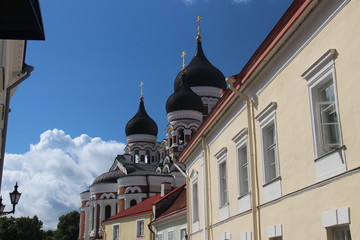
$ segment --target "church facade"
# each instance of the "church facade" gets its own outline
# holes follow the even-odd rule
[[[169,191],[184,184],[186,179],[181,172],[186,170],[184,164],[174,164],[175,160],[192,138],[204,120],[221,97],[222,91],[227,87],[224,76],[206,57],[202,48],[202,40],[199,32],[196,41],[197,47],[195,55],[190,63],[179,72],[174,81],[174,92],[169,97],[166,103],[168,125],[166,129],[166,138],[157,143],[158,126],[146,111],[144,97],[141,95],[138,111],[128,122],[125,128],[127,145],[125,149],[125,154],[116,157],[108,172],[103,173],[95,179],[89,189],[81,193],[80,224],[79,238],[83,240],[96,239],[102,239],[103,233],[101,222],[153,196],[160,194],[162,185],[167,187]]]

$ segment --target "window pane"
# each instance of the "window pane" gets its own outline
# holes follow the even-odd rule
[[[249,192],[248,187],[248,168],[247,155],[247,151],[246,146],[245,146],[238,149],[239,165],[239,175],[240,173],[239,180],[240,192],[240,196],[244,195]]]
[[[227,182],[226,167],[226,163],[224,160],[224,162],[220,164],[219,168],[220,172],[220,188],[221,194],[220,192],[221,200],[221,205],[223,205],[227,203],[228,202],[227,189]]]
[[[192,187],[193,189],[193,220],[194,222],[198,220],[198,184],[196,183],[194,183]]]
[[[173,240],[173,231],[169,231],[171,232],[168,232],[168,240]]]

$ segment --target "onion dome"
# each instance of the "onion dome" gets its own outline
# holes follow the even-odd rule
[[[180,110],[193,110],[197,111],[202,112],[203,108],[203,104],[201,98],[194,92],[191,89],[187,83],[185,79],[186,79],[186,74],[182,71],[180,80],[180,85],[176,91],[168,98],[166,105],[166,109],[167,113]]]
[[[96,178],[95,179],[93,182],[93,184],[104,183],[116,183],[118,178],[125,176],[125,173],[119,170],[113,170],[102,174]]]
[[[155,122],[147,113],[145,109],[144,103],[144,99],[142,96],[140,99],[140,104],[137,112],[133,118],[129,120],[127,124],[125,129],[126,135],[127,136],[135,134],[146,134],[150,135],[157,136],[158,130],[157,124]]]
[[[201,37],[199,36],[195,39],[197,39],[197,48],[196,53],[194,57],[190,63],[185,68],[187,74],[186,75],[185,79],[190,87],[201,86],[207,86],[214,87],[222,89],[226,89],[227,85],[226,84],[225,78],[222,72],[215,67],[209,62],[204,53],[202,48]],[[181,83],[181,78],[182,73],[180,72],[177,76],[174,83],[174,89],[175,91],[180,87]]]

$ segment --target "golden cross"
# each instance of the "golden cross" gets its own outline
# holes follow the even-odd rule
[[[182,60],[182,69],[186,68],[185,67],[185,55],[188,54],[184,51],[183,51],[181,56]]]
[[[201,30],[200,25],[200,20],[203,18],[200,16],[201,15],[197,16],[197,20],[196,21],[198,24],[198,30],[197,33],[199,37],[200,35]]]
[[[142,80],[140,83],[140,87],[141,93],[140,91],[141,95],[140,97],[143,97],[143,87],[144,83]]]

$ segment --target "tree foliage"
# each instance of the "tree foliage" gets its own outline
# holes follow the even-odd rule
[[[59,217],[59,222],[55,231],[52,230],[42,231],[43,223],[36,215],[32,218],[26,217],[21,217],[17,218],[11,217],[0,217],[0,240],[78,240],[80,215],[77,211],[73,211]]]
[[[34,218],[24,217],[17,218],[11,217],[0,217],[0,239],[5,240],[43,240],[43,233],[42,228],[43,224],[41,220],[39,220],[37,216],[32,217]]]
[[[64,240],[75,240],[78,238],[79,232],[79,226],[80,216],[79,212],[75,211],[73,211],[61,216],[60,215],[58,226],[57,224],[57,229],[55,232],[55,239]]]

